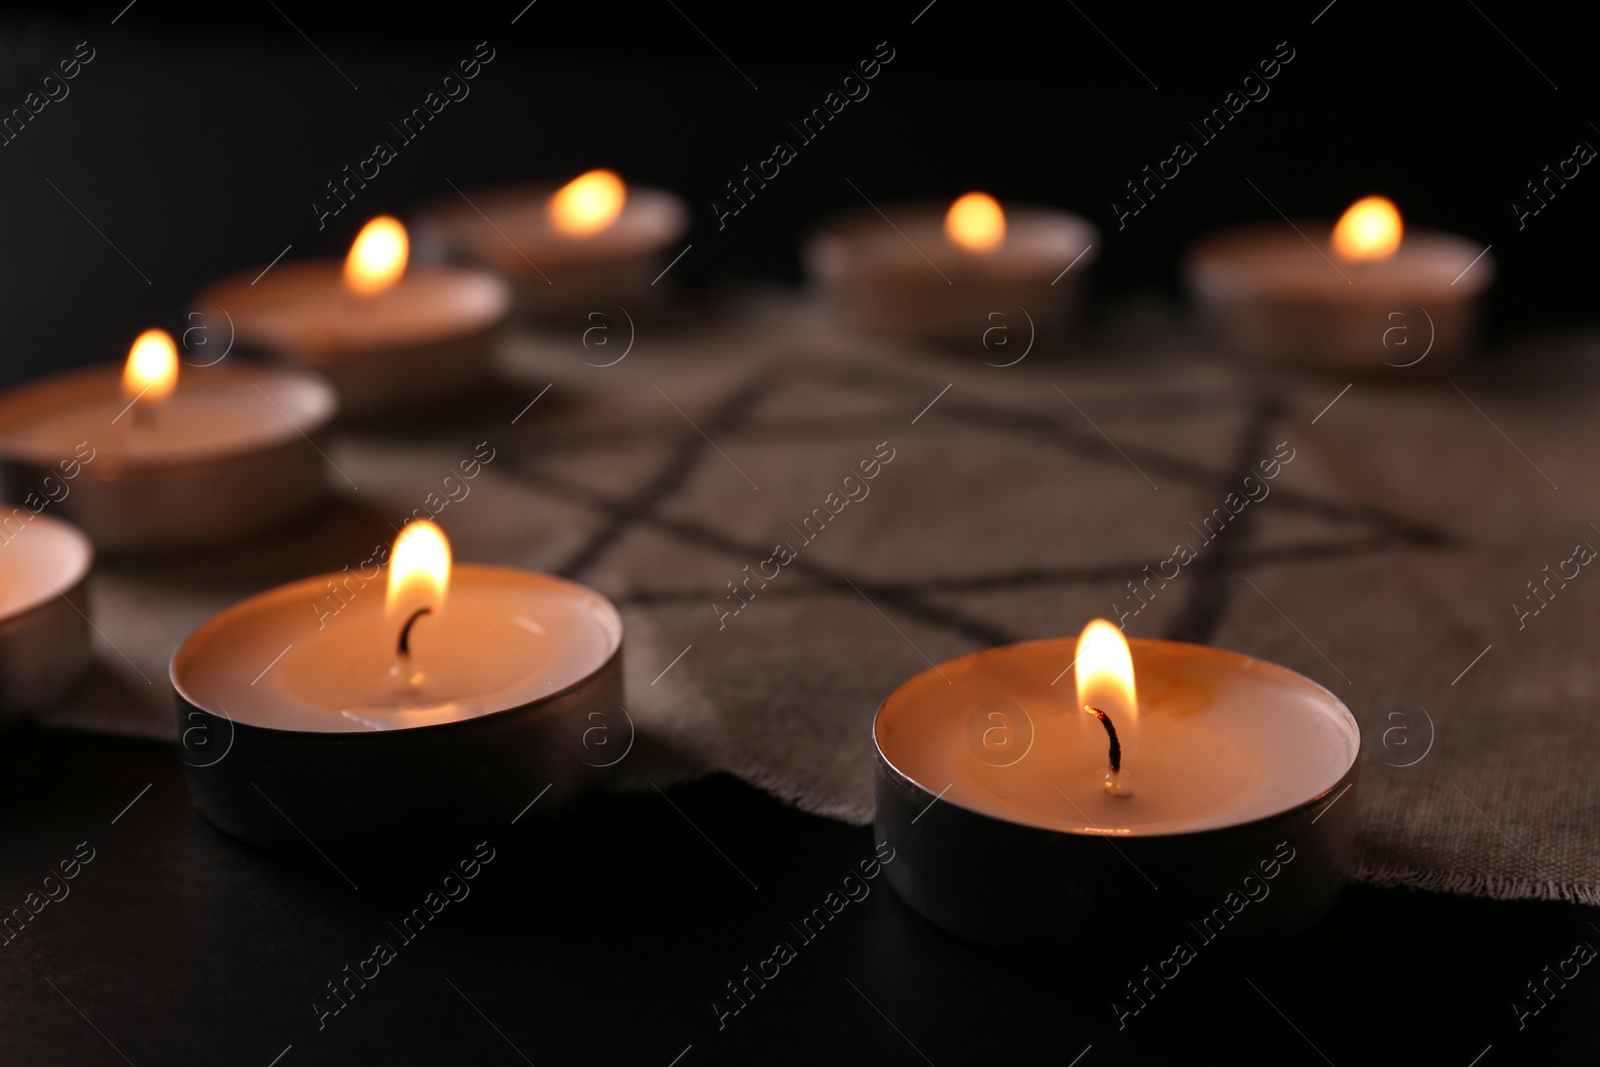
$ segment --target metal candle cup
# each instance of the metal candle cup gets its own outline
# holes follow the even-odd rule
[[[193,302],[213,330],[230,321],[235,341],[241,349],[293,361],[325,375],[338,389],[344,411],[358,413],[412,405],[461,392],[485,380],[490,373],[492,336],[510,312],[510,292],[502,280],[484,271],[432,264],[412,264],[390,288],[368,295],[347,292],[339,262],[317,260],[279,264],[263,274],[259,270],[241,273],[209,286]]]
[[[30,712],[40,711],[60,701],[79,681],[90,663],[87,579],[95,556],[92,544],[81,531],[65,522],[20,506],[4,515],[0,537],[0,731]]]
[[[591,232],[566,233],[551,220],[551,201],[563,187],[554,183],[536,182],[504,185],[440,199],[423,208],[416,221],[419,239],[437,243],[451,255],[492,268],[514,282],[520,307],[534,317],[561,316],[620,305],[637,308],[658,299],[663,289],[652,286],[668,263],[665,254],[682,239],[688,227],[689,213],[682,200],[670,191],[629,185],[616,217]]]
[[[121,391],[122,367],[97,366],[25,384],[0,396],[0,483],[8,500],[47,499],[54,511],[85,529],[101,551],[167,551],[232,542],[281,525],[310,508],[324,493],[325,460],[312,443],[337,412],[337,397],[327,381],[305,370],[229,360],[209,368],[185,368],[155,417],[145,419]]]
[[[1004,206],[1003,241],[979,251],[956,245],[946,231],[947,203],[917,201],[852,212],[829,221],[809,238],[805,252],[806,269],[813,282],[849,323],[867,330],[943,342],[982,342],[998,321],[1014,336],[1022,336],[1028,321],[1035,327],[1060,326],[1070,315],[1098,238],[1092,225],[1076,214],[1018,203]]]
[[[1329,220],[1299,220],[1293,227],[1280,223],[1240,227],[1205,237],[1190,250],[1185,267],[1187,283],[1201,320],[1227,347],[1254,357],[1354,369],[1413,366],[1427,356],[1448,358],[1470,348],[1476,336],[1479,299],[1492,283],[1496,264],[1482,247],[1460,236],[1408,229],[1391,257],[1370,261],[1341,259],[1327,239],[1335,227]]]
[[[383,589],[352,586],[352,571],[316,577],[279,587],[228,608],[193,632],[176,651],[171,666],[182,752],[196,806],[203,816],[231,836],[269,847],[378,851],[411,846],[451,846],[478,836],[498,837],[534,828],[560,815],[603,782],[610,760],[598,759],[589,734],[615,724],[622,749],[622,623],[611,602],[589,589],[548,575],[471,564],[457,566],[448,580],[450,603],[435,619],[424,615],[409,635],[417,666],[430,677],[413,696],[393,693],[388,675],[396,636],[386,622]]]
[[[1130,642],[1141,702],[1141,751],[1124,759],[1132,796],[1110,797],[1099,784],[1106,757],[1105,737],[1081,729],[1084,713],[1074,706],[1070,674],[1076,643],[1062,638],[1004,646],[958,658],[915,676],[886,700],[876,716],[876,835],[894,845],[899,859],[885,871],[902,898],[937,926],[988,946],[1020,952],[1163,946],[1215,930],[1224,954],[1241,951],[1297,933],[1326,913],[1346,880],[1353,856],[1359,730],[1346,708],[1329,691],[1284,668],[1237,654],[1194,645],[1137,639]]]

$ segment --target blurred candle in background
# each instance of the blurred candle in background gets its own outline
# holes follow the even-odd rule
[[[498,270],[515,285],[521,310],[534,319],[549,320],[623,306],[631,314],[662,301],[668,284],[661,279],[688,227],[689,211],[680,198],[666,190],[630,185],[612,170],[595,168],[558,187],[546,181],[510,184],[443,197],[424,206],[417,215],[417,229],[448,254]]]
[[[1308,220],[1255,224],[1210,235],[1193,246],[1186,263],[1187,283],[1201,322],[1228,347],[1247,355],[1286,361],[1372,369],[1413,366],[1427,356],[1450,357],[1470,348],[1475,338],[1479,298],[1492,282],[1496,267],[1487,250],[1461,237],[1427,230],[1407,231],[1398,208],[1386,198],[1370,195],[1355,202],[1336,223]]]
[[[196,308],[211,322],[232,322],[238,348],[297,363],[326,375],[338,389],[344,410],[360,413],[436,402],[481,384],[491,374],[493,337],[512,306],[509,286],[495,274],[478,268],[412,261],[409,235],[398,219],[382,215],[363,225],[343,262],[324,260],[293,261],[244,272],[208,287],[195,298]]]
[[[990,348],[992,339],[1004,335],[1008,351],[986,351],[985,360],[1018,358],[1030,346],[1036,329],[1062,335],[1098,239],[1094,228],[1080,216],[1047,208],[1013,204],[1007,209],[989,194],[974,191],[946,204],[924,201],[888,204],[853,212],[825,222],[808,239],[804,258],[812,283],[848,324],[871,332]]]

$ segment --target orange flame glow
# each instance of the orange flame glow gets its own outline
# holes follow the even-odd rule
[[[429,520],[415,520],[405,526],[395,540],[389,565],[386,599],[386,618],[393,624],[402,624],[419,610],[426,609],[436,615],[443,610],[450,581],[452,561],[449,543],[441,529]]]
[[[621,213],[626,199],[626,186],[621,178],[610,170],[598,169],[583,174],[558,190],[551,199],[549,209],[552,222],[563,233],[580,236],[594,233],[609,227]]]
[[[986,193],[972,192],[962,196],[953,203],[945,218],[945,230],[948,237],[957,246],[972,252],[991,252],[1004,241],[1006,230],[1005,216],[998,202]]]
[[[167,332],[152,328],[140,334],[131,346],[122,378],[122,389],[125,396],[136,399],[141,403],[152,403],[166,397],[175,387],[178,375],[178,353],[173,339]]]
[[[1105,711],[1121,734],[1124,747],[1129,749],[1137,736],[1138,706],[1131,654],[1128,643],[1121,630],[1107,620],[1097,619],[1090,622],[1082,632],[1075,651],[1077,701],[1080,711],[1085,705]]]
[[[403,225],[392,216],[380,216],[369,221],[358,234],[345,261],[343,275],[346,286],[352,291],[364,295],[375,294],[392,286],[404,275],[409,260],[409,238]]]
[[[1346,211],[1335,226],[1332,236],[1332,247],[1337,256],[1346,261],[1381,261],[1392,257],[1400,247],[1403,231],[1401,216],[1395,205],[1387,199],[1379,196],[1369,196],[1359,200]]]

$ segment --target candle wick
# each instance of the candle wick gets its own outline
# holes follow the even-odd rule
[[[1112,773],[1120,772],[1121,754],[1121,746],[1114,725],[1106,714],[1101,710],[1085,704],[1084,709],[1095,716],[1105,729],[1109,737],[1109,760]]]
[[[398,641],[397,652],[402,658],[409,655],[409,635],[414,624],[421,617],[432,613],[432,608],[424,607],[419,609],[409,617],[400,632]]]

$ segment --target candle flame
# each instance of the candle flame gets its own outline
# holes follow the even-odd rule
[[[369,221],[360,231],[352,245],[344,266],[344,282],[350,290],[363,295],[372,295],[393,286],[405,272],[409,257],[409,239],[404,226],[392,216],[380,216]]]
[[[972,192],[962,196],[953,203],[946,216],[945,231],[950,240],[960,247],[973,252],[990,252],[1004,241],[1006,229],[1004,213],[996,200],[986,193]]]
[[[551,199],[549,208],[552,221],[559,230],[572,235],[587,235],[604,229],[612,224],[622,211],[626,198],[626,186],[621,178],[610,170],[598,169],[583,174],[558,190]]]
[[[175,386],[178,374],[178,353],[173,339],[167,332],[152,328],[140,334],[131,346],[122,378],[122,388],[125,395],[144,403],[158,401],[171,393]]]
[[[1369,196],[1359,200],[1346,211],[1335,226],[1332,236],[1332,244],[1335,254],[1345,261],[1381,261],[1392,257],[1400,246],[1403,232],[1401,216],[1395,205],[1387,199],[1379,196]]]
[[[386,618],[393,624],[402,625],[418,612],[425,609],[436,615],[443,610],[449,585],[452,561],[449,543],[441,529],[429,520],[414,520],[406,525],[395,539],[390,559],[386,599]]]
[[[1077,703],[1080,711],[1086,706],[1101,709],[1112,719],[1116,728],[1123,736],[1123,745],[1128,748],[1136,737],[1138,709],[1133,668],[1129,646],[1121,630],[1107,620],[1095,619],[1085,627],[1078,641],[1075,660],[1076,668]]]

